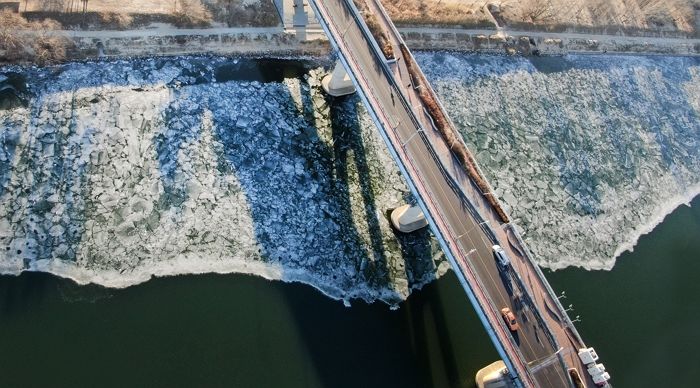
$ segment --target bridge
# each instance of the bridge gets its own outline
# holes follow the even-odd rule
[[[387,145],[466,293],[509,372],[512,385],[520,387],[569,387],[607,385],[608,376],[602,365],[590,360],[579,355],[586,346],[513,225],[493,194],[491,189],[449,118],[398,32],[378,0],[362,0],[365,14],[372,15],[373,32],[352,0],[311,0],[309,4],[327,35]],[[506,306],[518,316],[521,329],[512,332],[506,325],[500,313]],[[511,262],[506,266],[496,265],[493,245],[500,245]],[[380,49],[374,34],[382,30],[385,35]],[[387,58],[386,51],[388,46],[394,53]]]

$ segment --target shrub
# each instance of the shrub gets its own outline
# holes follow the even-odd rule
[[[484,11],[482,6],[462,4],[443,3],[437,0],[381,0],[382,3],[390,17],[395,23],[405,25],[432,25],[453,26],[476,27],[494,27],[493,23]]]
[[[8,10],[2,10],[0,14],[0,61],[7,63],[28,62],[34,62],[41,65],[63,61],[66,57],[66,51],[70,43],[69,39],[53,31],[61,27],[59,23],[51,19],[29,22],[21,16]]]
[[[240,0],[214,0],[214,2],[209,2],[206,4],[215,21],[225,23],[230,27],[234,27],[255,26],[259,27],[268,26],[266,27],[279,26],[281,23],[280,16],[272,0],[262,0],[258,2],[249,2],[245,4]]]
[[[373,14],[364,0],[353,0],[356,5],[375,40],[382,51],[386,59],[390,60],[395,58],[392,45],[388,37],[381,24],[377,19],[376,15]]]
[[[209,27],[212,20],[212,15],[205,7],[200,0],[177,0],[176,5],[176,9],[174,13],[175,20],[174,22],[177,27],[184,27],[188,28],[199,27]]]
[[[131,27],[133,19],[129,14],[122,13],[108,12],[99,13],[100,24],[104,27],[109,27],[119,29],[126,29]]]

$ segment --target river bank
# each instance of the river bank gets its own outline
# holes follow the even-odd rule
[[[331,54],[330,44],[321,29],[286,30],[282,27],[249,27],[177,28],[161,23],[148,28],[129,30],[57,30],[41,33],[67,40],[63,61],[110,58],[186,55],[216,55],[327,56]],[[565,55],[571,53],[608,53],[664,55],[700,55],[700,39],[669,36],[632,36],[569,32],[508,31],[501,29],[482,29],[442,28],[419,26],[404,26],[397,28],[409,47],[414,50],[447,50],[451,51],[515,55]]]
[[[266,55],[330,55],[330,46],[322,31],[305,31],[303,39],[299,39],[295,32],[286,32],[280,26],[259,28],[230,28],[184,29],[159,28],[147,30],[119,31],[70,31],[58,32],[72,39],[73,46],[69,53],[69,59],[85,59],[103,57],[212,54],[219,55],[251,54]],[[495,29],[469,29],[414,27],[399,27],[400,32],[409,47],[415,50],[451,50],[455,51],[528,55],[564,55],[568,53],[609,53],[676,55],[700,55],[700,39],[669,37],[649,37],[572,33],[564,33],[525,31],[510,31],[506,33]]]

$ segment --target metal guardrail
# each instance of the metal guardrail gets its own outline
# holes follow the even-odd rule
[[[580,342],[581,346],[585,348],[585,344],[570,318],[564,308],[561,304],[554,291],[542,272],[538,265],[534,265],[533,256],[525,244],[517,230],[512,223],[508,223],[506,227],[512,232],[526,257],[527,264],[534,268],[534,271],[537,275],[541,283],[543,283],[547,292],[555,304],[559,312],[566,322],[567,327],[571,329],[575,336],[577,341]]]
[[[382,16],[390,27],[393,33],[401,43],[405,45],[405,41],[396,27],[388,16],[388,14],[380,1],[376,1],[375,4],[380,9]],[[443,112],[447,112],[440,99],[438,98],[436,93],[429,82],[427,82],[428,91],[432,94],[439,107]],[[489,190],[489,193],[482,193],[482,195],[488,195],[493,193],[493,188],[487,179],[483,178]],[[485,177],[483,171],[476,162],[474,165],[478,173],[481,177]],[[445,117],[452,129],[456,127],[449,116],[450,115],[445,114]],[[461,136],[457,136],[458,140],[465,149],[469,149]],[[414,62],[415,62],[415,58],[411,58]],[[495,198],[496,202],[497,198]]]
[[[467,205],[467,207],[474,218],[479,221],[478,225],[490,238],[493,243],[497,243],[498,241],[492,228],[484,226],[485,221],[469,198],[459,187],[459,185],[451,174],[447,170],[441,161],[430,140],[426,136],[425,141],[433,157],[442,171],[443,175],[447,177],[451,185],[454,185],[455,193],[462,198]],[[528,294],[527,289],[523,281],[518,272],[513,270],[512,272],[517,280],[519,288],[524,291],[533,308],[533,314],[544,332],[548,340],[554,349],[560,349],[560,345],[547,324],[539,310],[532,301],[532,297]],[[557,351],[556,355],[562,371],[566,371],[567,367],[561,355]],[[479,288],[483,290],[484,288],[477,276],[475,278],[479,284]],[[489,300],[491,305],[495,304],[492,299],[485,293]],[[564,372],[567,379],[570,379],[568,373]],[[457,247],[461,250],[461,244]],[[546,280],[544,283],[549,286]],[[522,242],[518,242],[522,247]],[[422,137],[426,135],[421,133]],[[465,263],[469,263],[466,259]],[[531,259],[525,258],[529,261]]]
[[[494,308],[495,304],[481,282],[474,269],[468,259],[468,253],[465,253],[461,245],[451,236],[455,234],[448,224],[442,221],[454,248],[445,252],[453,265],[453,269],[464,277],[465,280],[470,279],[467,284],[474,296],[473,305],[478,305],[477,314],[480,311],[489,315],[490,319],[481,319],[485,327],[495,333],[499,329],[502,336],[506,338],[512,351],[519,355],[520,366],[525,373],[519,372],[516,376],[521,379],[526,378],[534,381],[533,377],[530,373],[517,345],[507,331],[498,311]],[[419,182],[433,204],[435,201],[430,191],[422,180],[421,174],[417,174],[416,177]],[[514,370],[512,362],[506,354],[501,354],[510,371]],[[404,154],[408,162],[415,171],[421,171],[414,165],[410,155]],[[433,231],[438,238],[444,241],[445,237],[439,229]],[[484,303],[479,302],[474,288],[478,289],[478,294],[485,300]],[[440,212],[438,206],[432,205],[437,209],[436,211],[441,218],[445,217]],[[426,216],[432,218],[431,213],[426,211]],[[502,339],[498,338],[498,343],[503,346]],[[495,327],[492,322],[500,322]],[[459,256],[452,255],[459,252]],[[523,384],[519,380],[518,383]]]
[[[586,347],[578,331],[568,315],[539,267],[533,263],[533,256],[525,244],[517,231],[513,226],[512,221],[505,225],[512,231],[524,253],[527,263],[534,271],[545,288],[550,297],[554,302],[561,315],[564,317],[567,326],[575,336],[577,341],[584,347]],[[388,15],[381,2],[377,1],[374,3],[378,8],[382,17],[400,43],[406,44],[400,33],[388,17]],[[535,308],[537,317],[554,347],[559,348],[558,342],[541,315],[538,309]],[[429,82],[425,86],[433,96],[439,107],[443,112],[447,111]],[[483,222],[484,220],[466,195],[463,195],[470,206],[470,213],[479,215],[475,218]],[[469,182],[483,195],[493,195],[494,190],[489,181],[484,179],[490,192],[484,194],[469,178]],[[484,231],[488,230],[489,235],[493,241],[497,241],[495,234],[490,226],[485,227],[482,223],[480,226]],[[557,353],[559,359],[563,370],[567,369],[566,364],[562,358],[561,354]],[[454,178],[447,171],[443,172],[451,179],[453,184],[459,186]],[[444,114],[451,128],[456,128],[448,115]],[[479,165],[475,164],[477,171],[480,176],[485,176]],[[461,136],[456,136],[465,148],[466,144]],[[429,148],[433,151],[434,156],[437,156],[432,146],[431,142],[428,141]],[[522,280],[517,272],[515,272],[520,283],[523,284]],[[450,149],[450,154],[455,157],[454,153]],[[444,168],[443,164],[440,161],[439,165]],[[431,124],[434,125],[431,117]],[[411,58],[414,62],[416,58]],[[457,191],[462,194],[461,190]],[[572,386],[573,382],[569,381]],[[494,200],[499,201],[495,197]]]
[[[583,340],[568,316],[568,315],[556,296],[541,270],[538,266],[534,265],[533,256],[514,227],[511,221],[505,225],[510,228],[524,252],[529,265],[533,267],[541,282],[544,284],[547,291],[555,302],[560,312],[565,318],[569,327],[570,327],[580,343],[585,346]],[[388,15],[381,2],[375,2],[376,6],[381,10],[382,17],[395,35],[401,43],[405,43],[400,33],[393,23],[388,19]],[[480,193],[483,195],[493,195],[493,188],[488,180],[484,179],[489,188],[489,193]],[[434,97],[438,96],[429,82],[426,86]],[[443,112],[447,111],[438,98],[434,98],[440,108]],[[475,164],[477,170],[480,176],[485,176],[479,165]],[[456,128],[448,115],[445,115],[451,127]],[[466,147],[466,144],[461,136],[457,136],[458,140]],[[491,237],[495,234],[490,230]],[[483,217],[479,216],[480,220],[483,221]],[[414,62],[416,58],[411,58]],[[449,153],[453,154],[451,149]]]
[[[443,174],[453,186],[454,192],[463,200],[473,217],[478,221],[478,225],[489,237],[492,243],[497,243],[499,242],[492,228],[485,226],[485,221],[472,202],[468,195],[465,194],[454,177],[448,172],[438,155],[432,143],[422,131],[421,135],[433,158]],[[556,349],[560,348],[558,342],[546,323],[539,310],[534,306],[534,314],[540,326],[545,333],[550,343]],[[529,300],[532,301],[532,298],[529,294],[526,286],[520,275],[517,271],[512,270],[520,289],[525,292]],[[523,245],[520,240],[518,244]],[[529,303],[534,305],[533,301]],[[545,280],[545,282],[549,286]]]

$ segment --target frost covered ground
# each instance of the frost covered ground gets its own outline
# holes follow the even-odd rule
[[[700,192],[700,60],[696,58],[674,57],[576,56],[525,59],[510,57],[440,53],[420,53],[417,58],[468,144],[477,154],[477,158],[500,199],[507,204],[511,214],[525,231],[525,239],[541,265],[555,269],[573,265],[591,269],[610,269],[623,251],[632,248],[641,234],[648,232],[676,207],[689,201]]]
[[[387,211],[410,200],[406,186],[358,99],[351,96],[328,104],[319,87],[321,72],[313,61],[291,62],[210,58],[183,58],[75,64],[45,69],[20,69],[28,84],[27,101],[0,111],[0,247],[0,270],[4,273],[38,270],[113,287],[129,286],[156,276],[208,272],[240,272],[311,284],[335,299],[380,299],[392,304],[406,298],[412,287],[420,287],[448,269],[427,231],[410,236],[396,236],[387,222]]]

